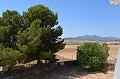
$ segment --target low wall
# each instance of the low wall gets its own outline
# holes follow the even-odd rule
[[[114,75],[113,79],[120,79],[120,48],[119,50],[117,60],[117,62],[115,68]]]

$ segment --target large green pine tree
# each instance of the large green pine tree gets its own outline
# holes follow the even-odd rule
[[[4,12],[3,13],[1,18],[0,16],[0,66],[8,66],[10,67],[16,64],[17,62],[15,61],[24,62],[29,62],[35,60],[41,61],[42,60],[49,60],[47,61],[52,62],[56,61],[55,54],[55,53],[64,48],[65,44],[62,42],[64,41],[60,36],[62,35],[63,31],[64,30],[60,27],[62,26],[58,26],[58,14],[53,12],[49,8],[45,6],[40,4],[41,5],[36,5],[32,7],[30,7],[27,11],[23,12],[23,15],[20,15],[17,11],[11,10],[13,11],[7,10]]]
[[[27,54],[27,56],[34,60],[39,60],[43,59],[51,61],[54,61],[55,59],[55,53],[64,48],[65,44],[63,42],[64,40],[59,36],[61,36],[63,31],[62,30],[61,26],[57,26],[58,22],[58,17],[57,13],[55,13],[49,9],[50,8],[43,6],[45,5],[37,5],[32,7],[31,7],[27,10],[29,11],[24,12],[23,15],[24,27],[27,29],[23,30],[25,29],[19,31],[18,33],[18,37],[17,44],[20,51],[26,54]],[[44,58],[41,55],[48,53],[47,54],[49,53],[50,55]],[[56,29],[55,27],[56,25]]]

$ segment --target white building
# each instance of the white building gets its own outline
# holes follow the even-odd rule
[[[120,0],[109,0],[110,2],[110,4],[116,4],[114,5],[120,4]]]

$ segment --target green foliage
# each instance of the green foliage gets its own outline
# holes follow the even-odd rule
[[[65,44],[62,42],[64,41],[60,36],[62,35],[63,31],[63,30],[60,25],[59,27],[57,24],[58,24],[58,17],[57,13],[55,13],[48,8],[43,5],[36,5],[34,6],[29,8],[27,11],[23,12],[23,15],[20,15],[17,11],[11,10],[13,11],[7,10],[4,12],[3,13],[1,18],[0,16],[0,66],[12,66],[16,64],[16,62],[22,63],[26,63],[35,60],[47,60],[50,62],[56,61],[55,57],[55,53],[64,48]]]
[[[17,62],[15,61],[20,60],[21,60],[23,55],[23,54],[18,51],[19,50],[14,50],[11,48],[5,48],[2,46],[0,46],[0,66],[6,67],[5,66],[9,67],[14,66]]]
[[[10,25],[6,27],[2,26],[0,26],[0,43],[1,43],[5,42],[10,31],[11,27]]]
[[[47,7],[44,7],[46,6],[39,4],[41,5],[36,5],[32,7],[29,8],[27,12],[26,10],[23,14],[24,22],[25,27],[30,27],[31,23],[35,20],[39,20],[37,19],[41,20],[40,28],[41,27],[47,27],[49,25],[51,27],[55,27],[53,26],[58,24],[58,20],[57,22],[58,17],[57,13],[55,13],[52,11]]]
[[[29,11],[24,12],[23,15],[24,27],[27,29],[21,30],[18,32],[18,36],[17,45],[20,51],[24,53],[33,60],[40,60],[42,59],[52,61],[50,60],[55,60],[55,53],[64,48],[65,44],[63,42],[64,40],[59,37],[62,35],[62,30],[61,26],[57,26],[58,20],[57,22],[57,20],[58,16],[57,18],[57,12],[56,14],[47,7],[46,7],[43,5],[38,5],[31,7],[27,10]],[[45,57],[41,57],[44,55],[48,55],[49,52],[51,52],[51,55],[49,56],[54,55],[51,57],[47,58],[44,56]],[[53,27],[55,27],[56,25],[56,28]]]
[[[96,43],[85,43],[82,45],[78,46],[77,51],[77,64],[82,67],[85,67],[89,69],[95,70],[99,70],[104,67],[101,66],[103,66],[109,55],[108,53],[109,49],[108,45],[104,43],[105,44],[100,45],[102,44]]]
[[[49,51],[50,52],[41,52],[39,56],[40,59],[43,60],[48,60],[52,59],[54,55]]]
[[[22,17],[18,12],[13,10],[14,11],[6,10],[7,11],[3,12],[2,17],[0,17],[0,27],[1,25],[0,29],[4,30],[0,33],[2,34],[2,32],[4,36],[5,36],[3,40],[1,41],[0,42],[1,43],[5,42],[4,43],[4,44],[7,48],[8,47],[15,49],[17,48],[16,46],[17,36],[16,38],[17,34],[17,33],[19,29],[20,28],[21,28],[23,24],[22,23]],[[3,32],[4,31],[6,32]]]

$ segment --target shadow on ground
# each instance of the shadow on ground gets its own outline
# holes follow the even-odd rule
[[[15,68],[10,71],[6,72],[0,72],[0,79],[3,79],[5,77],[11,77],[12,75],[13,79],[71,79],[83,77],[89,74],[95,74],[98,72],[90,72],[86,70],[79,67],[67,65],[46,65],[42,66],[35,66],[27,67],[19,66]]]

